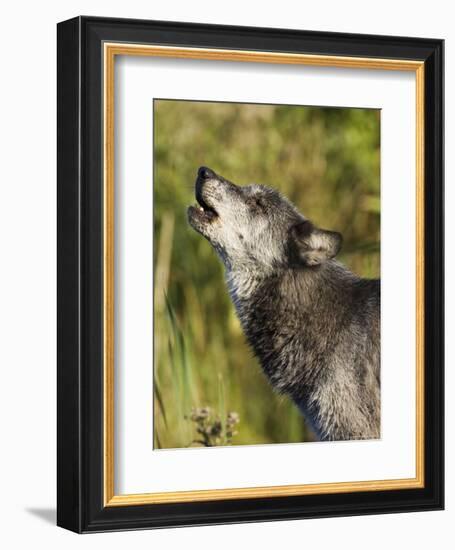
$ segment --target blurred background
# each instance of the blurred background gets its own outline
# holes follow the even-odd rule
[[[246,342],[225,287],[223,266],[208,242],[188,226],[186,219],[186,207],[194,202],[194,183],[198,166],[205,165],[237,184],[260,183],[279,189],[316,225],[343,233],[344,243],[339,259],[362,277],[380,277],[380,110],[154,100],[154,322],[154,448],[299,442],[311,440],[313,436],[290,399],[273,392]]]

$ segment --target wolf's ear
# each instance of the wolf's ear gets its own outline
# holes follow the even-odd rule
[[[317,228],[309,220],[305,220],[291,227],[290,234],[290,250],[293,261],[308,266],[316,266],[336,256],[341,249],[342,241],[342,236],[340,233]]]

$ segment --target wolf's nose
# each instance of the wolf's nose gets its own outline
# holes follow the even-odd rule
[[[198,171],[198,176],[202,179],[209,179],[215,177],[215,173],[210,169],[208,167],[202,166],[201,166]]]

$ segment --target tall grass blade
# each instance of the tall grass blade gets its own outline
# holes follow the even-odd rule
[[[226,420],[227,416],[226,407],[225,390],[223,378],[222,374],[218,372],[218,398],[219,414],[220,420],[222,424],[222,437],[226,438]]]
[[[154,391],[156,399],[163,417],[163,420],[166,428],[168,428],[168,424],[166,412],[162,395],[161,390],[160,390],[157,378],[155,376],[154,383]]]

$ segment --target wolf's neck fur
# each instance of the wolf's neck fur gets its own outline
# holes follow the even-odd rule
[[[367,337],[366,324],[378,324],[372,329],[379,331],[379,320],[376,316],[378,303],[373,303],[371,288],[377,285],[377,298],[379,302],[379,287],[377,282],[360,279],[335,261],[330,261],[316,268],[302,269],[289,268],[266,273],[253,268],[227,271],[229,291],[245,333],[271,383],[277,391],[289,394],[304,413],[320,439],[350,439],[379,436],[379,418],[373,418],[369,404],[379,400],[379,333],[375,347]],[[370,372],[375,372],[378,379],[372,380]],[[372,369],[364,366],[369,362],[373,364]]]

